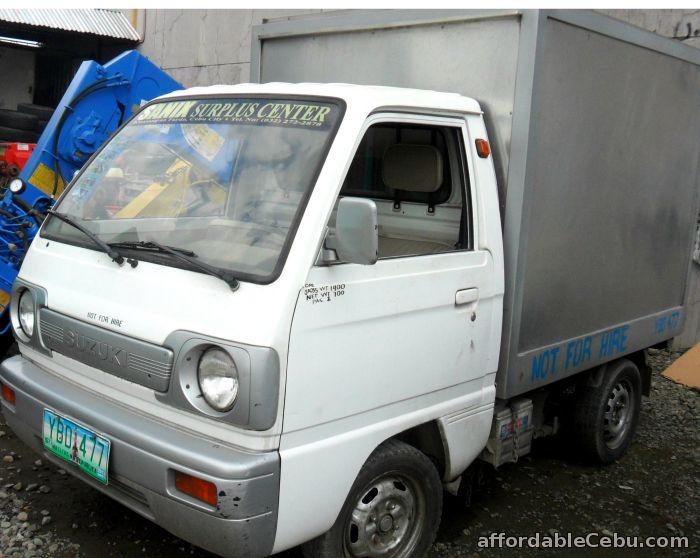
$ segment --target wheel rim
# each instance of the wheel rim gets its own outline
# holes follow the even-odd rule
[[[411,556],[425,525],[425,497],[414,481],[406,476],[393,473],[380,476],[366,486],[351,512],[346,530],[345,539],[346,555],[353,558],[402,558]]]
[[[628,380],[624,379],[616,384],[612,389],[609,395],[604,416],[604,436],[606,445],[611,449],[616,449],[624,442],[632,425],[635,402],[633,395],[634,389]]]

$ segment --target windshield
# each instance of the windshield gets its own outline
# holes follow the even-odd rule
[[[146,107],[111,140],[77,178],[55,209],[84,227],[106,243],[131,243],[152,241],[195,253],[197,260],[255,282],[269,282],[279,274],[302,212],[342,114],[342,106],[331,101],[259,98],[231,99],[208,98],[159,102]],[[95,248],[79,230],[56,218],[50,218],[42,233],[46,237],[91,248]],[[136,257],[170,265],[187,267],[182,261],[163,254],[142,254]]]

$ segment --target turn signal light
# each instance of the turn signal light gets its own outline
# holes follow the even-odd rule
[[[476,139],[475,142],[477,153],[480,158],[486,158],[490,155],[491,151],[490,146],[487,140],[483,139]]]
[[[216,485],[210,482],[181,472],[175,471],[175,486],[177,490],[215,507],[217,504],[217,492]]]
[[[15,405],[16,398],[15,397],[15,391],[8,386],[4,384],[0,384],[2,386],[1,388],[2,398],[6,401],[12,405]]]

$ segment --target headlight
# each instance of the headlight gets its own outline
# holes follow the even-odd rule
[[[20,296],[18,306],[18,316],[20,327],[23,333],[29,337],[32,337],[34,329],[35,313],[35,300],[30,290],[24,290]]]
[[[224,412],[230,410],[233,406],[237,396],[239,384],[238,372],[234,362],[227,352],[218,348],[210,348],[201,356],[198,367],[198,380],[201,391],[208,404],[217,411]]]

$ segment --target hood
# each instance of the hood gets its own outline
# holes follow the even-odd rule
[[[235,292],[222,280],[203,273],[142,261],[134,268],[127,264],[119,266],[104,253],[36,237],[19,273],[22,279],[46,289],[49,309],[66,315],[132,337],[160,345],[175,330],[186,330],[235,342],[286,349],[296,292],[288,294],[279,280],[269,285],[259,285],[242,282]]]

